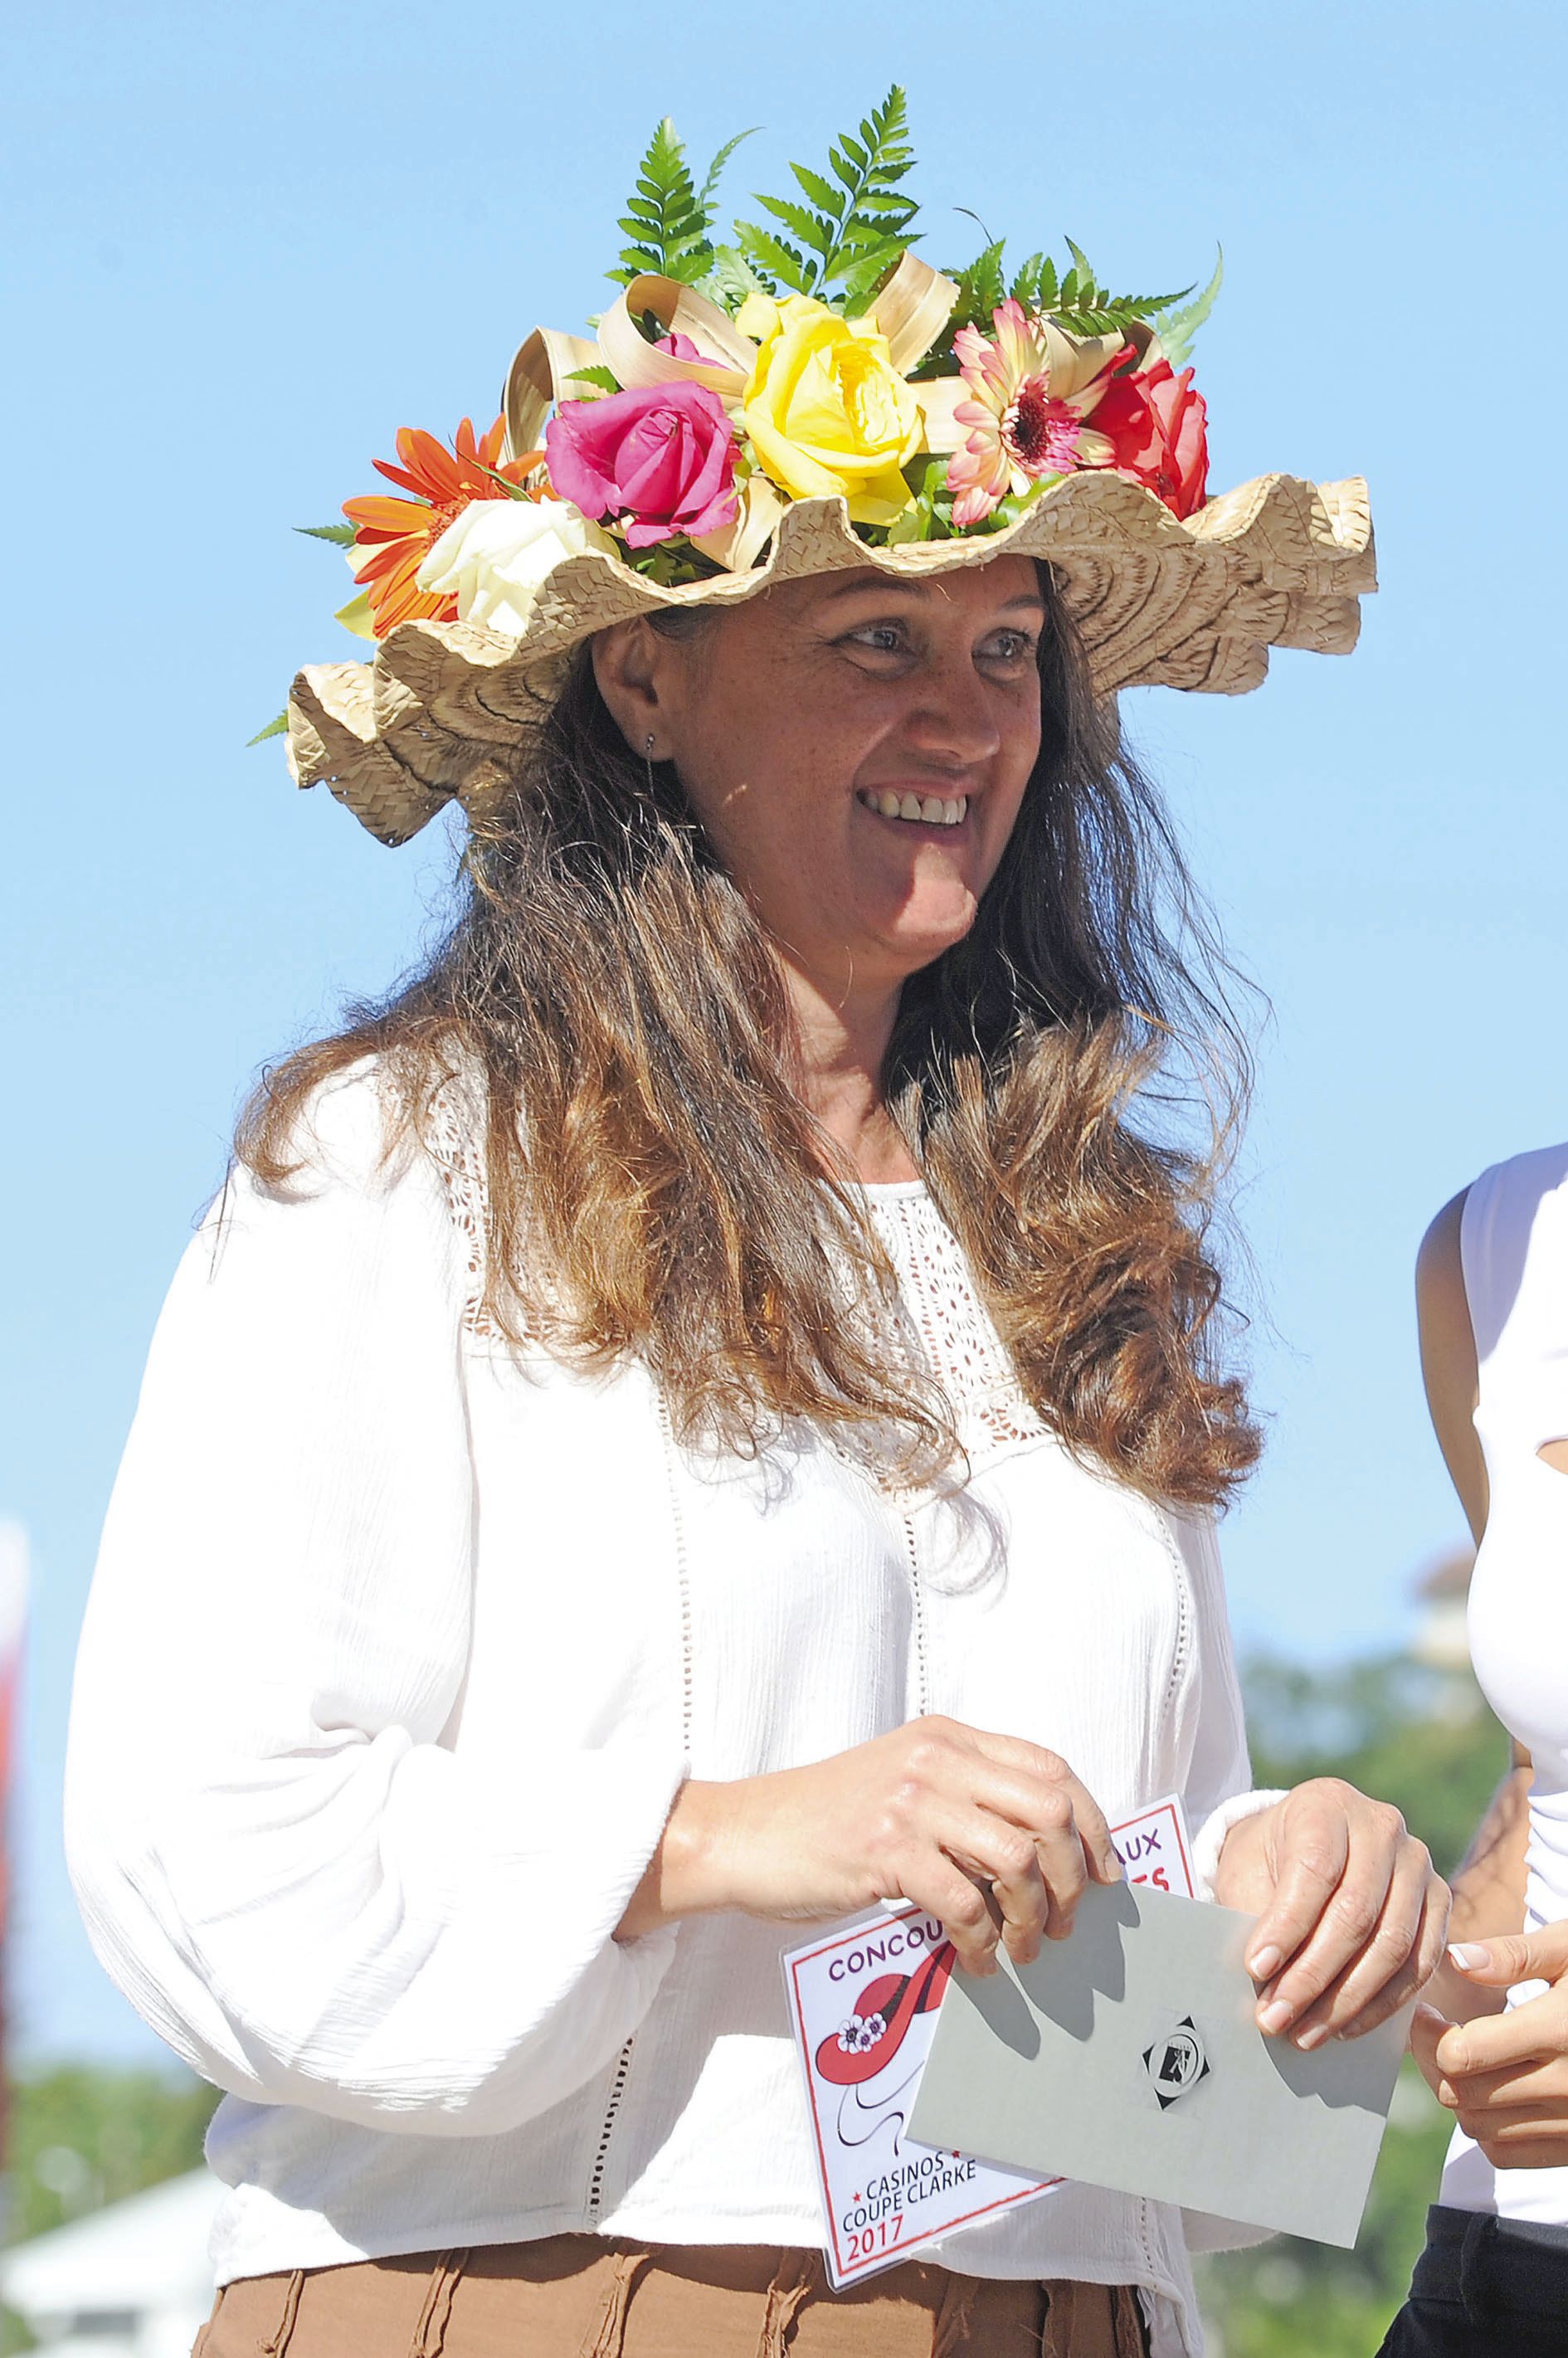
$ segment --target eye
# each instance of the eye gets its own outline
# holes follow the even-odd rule
[[[1007,667],[1017,667],[1034,661],[1039,642],[1033,633],[1022,630],[1008,628],[992,634],[982,652],[984,660],[1000,663]]]
[[[880,654],[901,654],[908,652],[909,643],[905,627],[900,621],[890,620],[864,625],[846,634],[846,643],[860,646]]]

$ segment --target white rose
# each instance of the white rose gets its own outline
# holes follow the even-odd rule
[[[463,510],[429,549],[416,576],[418,588],[441,596],[456,596],[460,620],[518,638],[526,632],[541,585],[565,558],[592,550],[615,555],[614,541],[568,501],[476,500]]]

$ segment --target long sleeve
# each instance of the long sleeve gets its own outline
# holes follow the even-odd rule
[[[386,1161],[374,1073],[362,1068],[318,1099],[308,1167],[285,1195],[237,1175],[185,1256],[161,1318],[103,1540],[79,1660],[67,1779],[68,1854],[89,1934],[108,1972],[168,2045],[222,2089],[384,2129],[490,2136],[538,2115],[604,2067],[645,2012],[674,1952],[673,1931],[617,1944],[611,1934],[657,1842],[685,1767],[677,1745],[641,1727],[566,1758],[517,1727],[512,1761],[479,1771],[456,1741],[469,1652],[476,1506],[461,1351],[465,1271],[436,1169],[413,1147]]]

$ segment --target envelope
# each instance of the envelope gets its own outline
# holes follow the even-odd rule
[[[1308,2055],[1256,2028],[1257,1990],[1241,1960],[1255,1918],[1127,1883],[1087,1890],[1071,1935],[1021,1968],[1001,1953],[998,1974],[982,1978],[954,1972],[908,2125],[911,2137],[1043,2176],[1056,2175],[1348,2248],[1358,2230],[1406,2039],[1410,2007],[1360,2039],[1331,2042]]]

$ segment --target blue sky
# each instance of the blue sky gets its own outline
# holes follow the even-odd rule
[[[488,416],[511,350],[536,322],[573,328],[601,303],[617,211],[654,120],[670,110],[701,163],[734,130],[762,124],[726,181],[737,208],[903,80],[908,87],[931,260],[961,261],[979,235],[959,205],[1030,249],[1071,233],[1111,281],[1167,287],[1205,276],[1223,238],[1228,283],[1197,350],[1218,487],[1268,470],[1371,478],[1384,587],[1348,663],[1287,654],[1249,699],[1131,696],[1126,719],[1171,801],[1234,950],[1274,1003],[1239,1206],[1262,1289],[1250,1344],[1271,1454],[1226,1538],[1241,1636],[1317,1659],[1400,1641],[1412,1574],[1460,1528],[1423,1424],[1410,1314],[1410,1262],[1425,1217],[1481,1165],[1568,1130],[1561,1052],[1568,822],[1557,690],[1564,616],[1563,11],[1338,0],[962,14],[948,5],[629,7],[461,13],[395,0],[271,0],[262,7],[81,5],[12,16],[0,90],[10,573],[6,653],[7,847],[0,915],[11,1148],[0,1164],[0,1511],[27,1525],[36,1561],[15,1979],[18,2039],[31,2052],[146,2053],[146,2037],[95,1969],[71,1911],[55,1832],[70,1660],[99,1524],[154,1315],[193,1216],[221,1175],[234,1103],[256,1065],[406,967],[438,922],[449,847],[440,827],[389,854],[324,796],[294,794],[276,746],[244,750],[301,662],[352,654],[330,618],[348,590],[338,555],[291,533],[367,489],[397,427]]]

